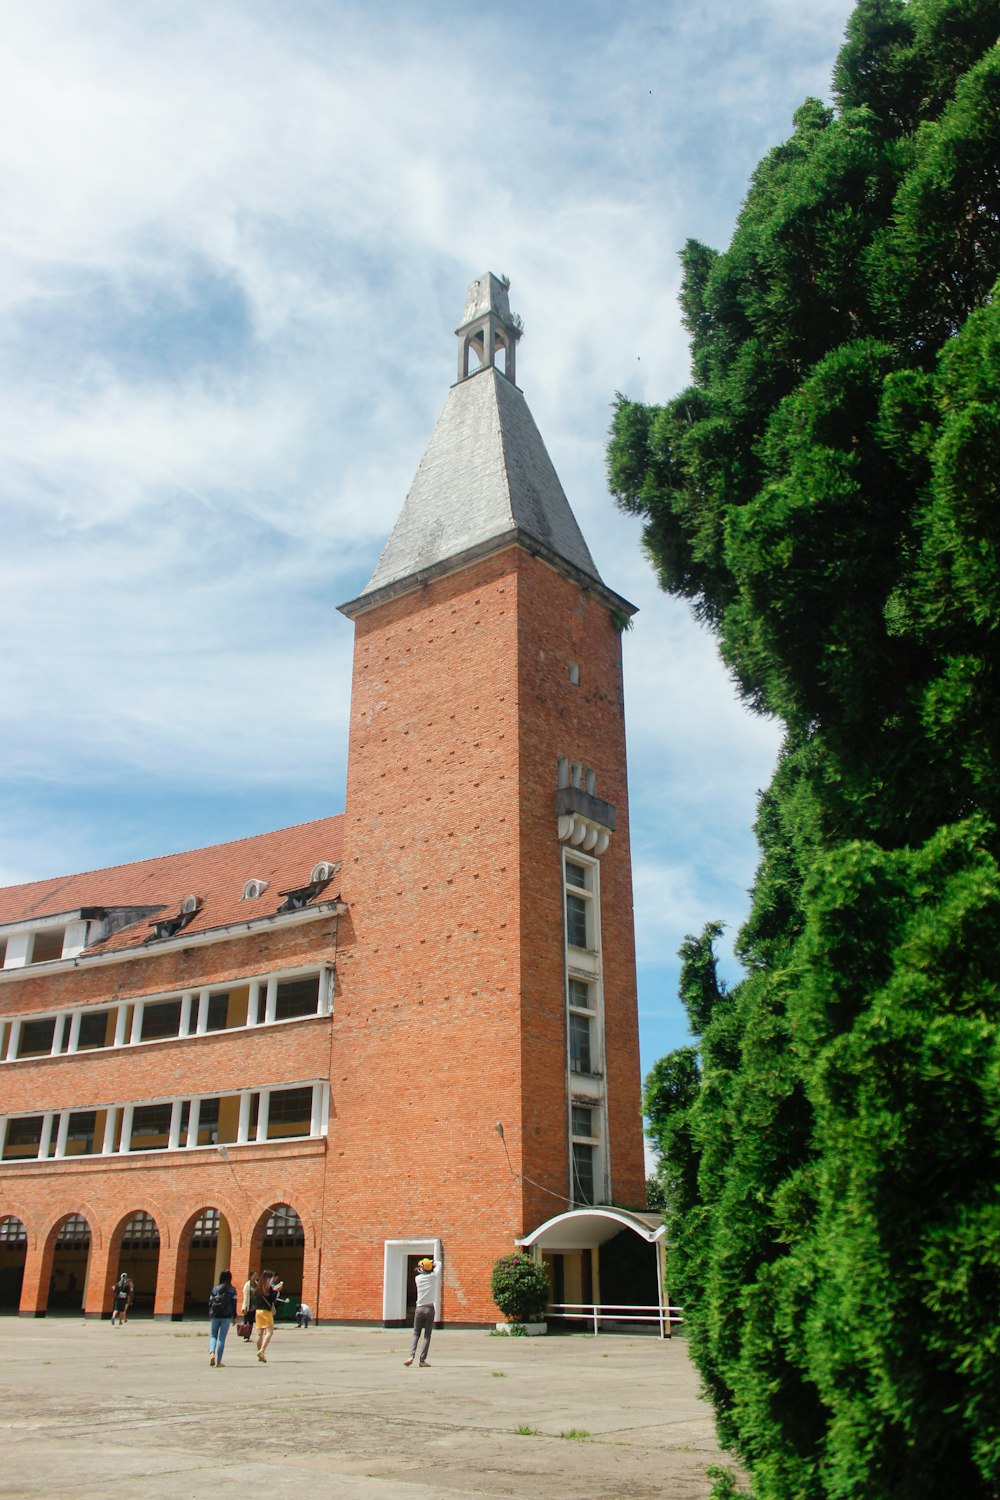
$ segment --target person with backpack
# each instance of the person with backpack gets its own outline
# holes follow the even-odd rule
[[[227,1269],[220,1272],[218,1283],[211,1289],[208,1305],[210,1320],[210,1366],[221,1368],[223,1364],[223,1352],[229,1328],[236,1318],[237,1305],[236,1292],[232,1284],[231,1272]]]
[[[111,1326],[123,1325],[129,1304],[132,1284],[127,1273],[122,1271],[113,1289],[113,1309],[111,1317]]]

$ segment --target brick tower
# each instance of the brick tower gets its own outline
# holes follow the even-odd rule
[[[479,1322],[496,1316],[489,1294],[489,1267],[519,1236],[571,1204],[604,1203],[645,1207],[620,631],[633,610],[600,578],[514,375],[520,324],[510,313],[506,285],[489,273],[471,284],[460,327],[458,373],[401,513],[369,585],[341,610],[356,624],[341,892],[349,912],[339,930],[321,1300],[336,1318],[404,1317],[408,1257],[443,1251],[442,1312],[448,1322]]]

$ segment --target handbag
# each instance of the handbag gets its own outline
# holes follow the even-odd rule
[[[253,1324],[245,1320],[238,1323],[237,1328],[237,1334],[245,1340],[249,1342],[253,1329]]]

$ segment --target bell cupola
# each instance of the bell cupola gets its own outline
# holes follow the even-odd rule
[[[523,330],[520,318],[510,313],[507,278],[499,278],[492,273],[487,273],[471,283],[468,291],[462,321],[456,331],[459,342],[457,380],[461,382],[481,369],[496,368],[515,385],[515,350]],[[475,355],[479,364],[470,371],[470,355]],[[503,355],[503,368],[497,366],[497,354]]]

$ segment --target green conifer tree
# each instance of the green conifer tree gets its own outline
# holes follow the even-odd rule
[[[664,588],[685,598],[712,630],[747,704],[785,723],[785,746],[757,817],[761,860],[738,950],[748,975],[727,993],[714,981],[713,927],[685,946],[682,989],[699,1047],[700,1079],[690,1101],[664,1096],[671,1124],[660,1132],[671,1195],[672,1293],[685,1305],[695,1358],[715,1404],[722,1439],[743,1462],[760,1500],[998,1500],[1000,1483],[1000,689],[1000,5],[994,0],[860,0],[835,69],[833,110],[810,100],[796,113],[794,134],[758,166],[728,251],[687,245],[682,310],[692,343],[692,386],[661,409],[619,399],[608,455],[612,489],[622,506],[645,517],[645,544]]]

